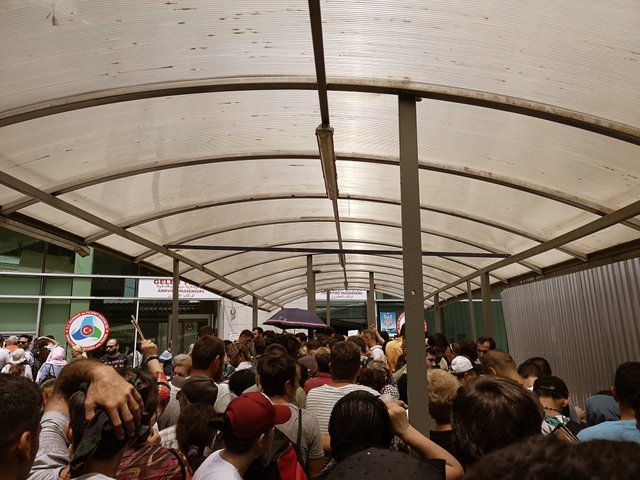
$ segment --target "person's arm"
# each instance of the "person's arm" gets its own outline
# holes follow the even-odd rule
[[[35,459],[27,480],[57,480],[63,477],[63,470],[68,466],[70,459],[69,460],[68,444],[65,430],[68,420],[68,416],[58,411],[48,410],[43,416],[40,423],[41,427],[39,438],[39,447]]]
[[[324,467],[324,454],[322,442],[322,437],[318,420],[316,416],[311,412],[307,410],[304,413],[303,419],[308,416],[306,435],[309,440],[307,452],[307,472],[310,479],[314,478],[320,474]]]
[[[127,437],[135,435],[136,425],[140,424],[141,412],[144,407],[141,397],[132,385],[125,380],[111,367],[105,365],[98,361],[89,359],[83,359],[71,362],[63,369],[56,382],[54,391],[44,411],[58,411],[68,416],[68,399],[77,391],[83,383],[89,383],[85,405],[87,421],[92,419],[95,414],[96,408],[103,408],[109,416],[116,435],[120,439],[125,438],[125,429]]]
[[[423,435],[410,425],[408,420],[404,403],[400,401],[385,401],[391,420],[396,435],[424,458],[430,460],[436,459],[445,461],[446,480],[461,479],[464,474],[464,470],[461,464],[447,451]]]
[[[322,445],[325,455],[329,455],[331,454],[330,435],[328,434],[322,434]]]
[[[158,417],[163,413],[170,400],[170,389],[162,366],[157,355],[158,351],[157,345],[150,340],[144,340],[141,344],[140,350],[143,356],[143,365],[145,365],[150,374],[156,379],[158,386],[159,402],[157,412]]]

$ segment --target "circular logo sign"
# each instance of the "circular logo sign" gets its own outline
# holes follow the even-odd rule
[[[87,351],[95,350],[104,344],[108,337],[110,329],[108,321],[101,313],[90,310],[78,312],[68,320],[65,327],[65,336],[67,341],[71,346],[76,345],[80,345]]]
[[[399,333],[402,326],[405,322],[405,314],[403,311],[399,316],[397,320],[397,330]],[[424,331],[427,332],[428,330],[428,325],[426,319],[424,322]]]

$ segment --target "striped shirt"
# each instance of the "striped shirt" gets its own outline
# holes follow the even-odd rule
[[[381,396],[377,391],[365,386],[357,384],[349,384],[339,387],[334,387],[327,384],[311,389],[307,397],[307,409],[315,414],[319,422],[321,434],[328,434],[329,419],[333,408],[337,401],[349,393],[360,390],[366,391],[377,397]]]

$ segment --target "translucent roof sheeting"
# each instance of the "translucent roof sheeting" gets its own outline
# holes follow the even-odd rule
[[[425,304],[459,298],[480,287],[479,274],[487,271],[494,288],[640,255],[640,11],[636,2],[583,0],[551,1],[310,1],[238,2],[179,0],[157,2],[8,0],[0,3],[0,225],[48,238],[82,252],[89,246],[105,247],[170,274],[177,259],[182,278],[231,298],[269,310],[307,294],[307,257],[311,254],[316,289],[367,288],[372,273],[376,290],[403,297],[402,189],[400,175],[399,96],[416,99],[420,223]],[[322,153],[315,131],[320,124],[333,128],[333,151]]]

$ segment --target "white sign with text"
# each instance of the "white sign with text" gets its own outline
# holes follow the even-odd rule
[[[330,290],[330,302],[339,301],[361,301],[366,302],[367,298],[367,291],[359,290]],[[316,301],[326,301],[326,292],[317,293],[316,294]]]
[[[173,279],[169,278],[149,278],[149,279],[139,279],[139,290],[138,297],[146,299],[172,299],[173,293]],[[184,281],[180,281],[179,288],[179,299],[186,300],[219,300],[221,297],[200,287],[192,285]]]

